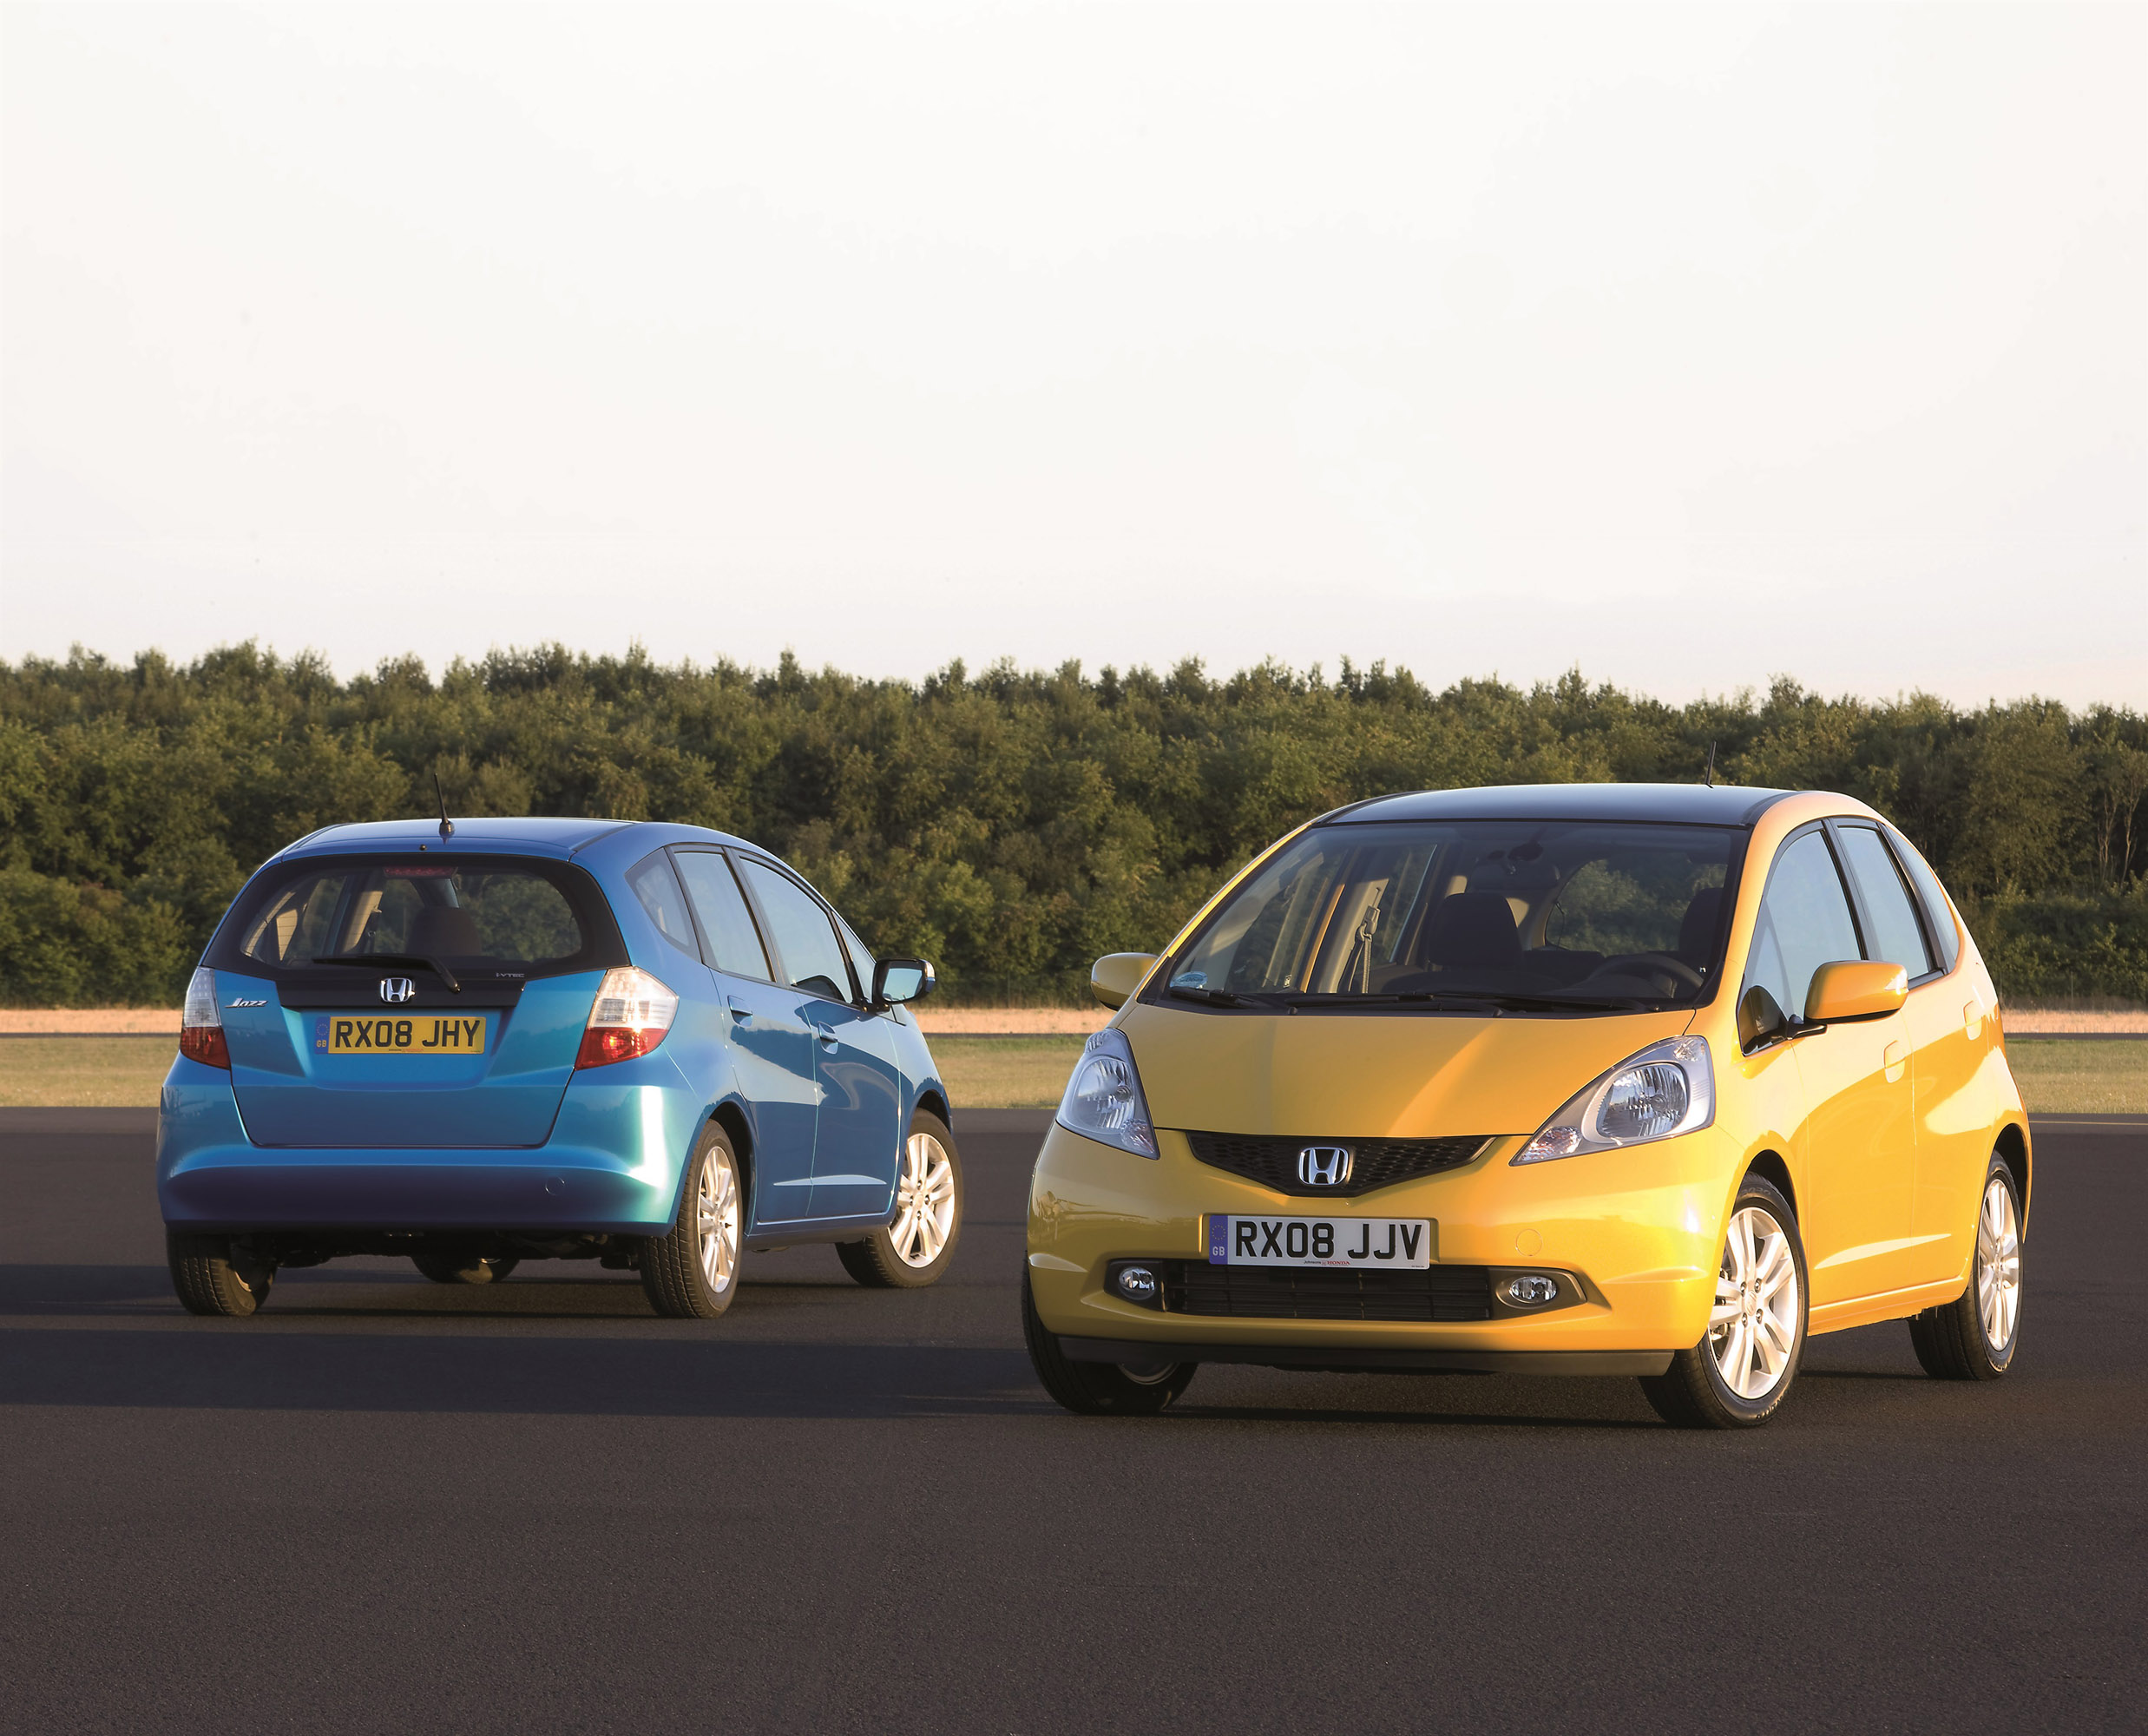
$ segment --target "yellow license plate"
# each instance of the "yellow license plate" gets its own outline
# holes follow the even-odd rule
[[[314,1018],[314,1050],[329,1055],[465,1055],[484,1053],[488,1048],[489,1019],[487,1016],[436,1015],[328,1015]]]

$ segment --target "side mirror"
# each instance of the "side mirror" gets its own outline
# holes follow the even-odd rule
[[[1747,1052],[1789,1036],[1789,1020],[1774,996],[1764,986],[1755,984],[1748,990],[1738,1003],[1737,1025],[1740,1047]]]
[[[879,960],[875,965],[870,999],[875,1009],[918,1000],[932,993],[936,987],[936,975],[931,963],[920,958],[906,957]]]
[[[1892,963],[1849,960],[1823,963],[1815,972],[1809,989],[1803,1016],[1810,1023],[1832,1023],[1882,1017],[1899,1010],[1908,997],[1904,967]]]
[[[1107,1008],[1119,1009],[1134,994],[1155,962],[1155,954],[1128,952],[1107,955],[1098,959],[1093,966],[1090,985],[1095,999]]]

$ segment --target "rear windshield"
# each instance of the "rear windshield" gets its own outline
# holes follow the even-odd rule
[[[1316,827],[1291,843],[1217,910],[1173,960],[1150,998],[1214,1006],[1508,1004],[1520,1010],[1620,1010],[1698,1003],[1710,997],[1721,969],[1728,897],[1746,834],[1732,828],[1664,825],[1511,821],[1340,824]]]
[[[468,972],[529,976],[594,968],[619,951],[615,926],[588,876],[558,863],[521,858],[430,856],[416,858],[312,858],[259,877],[218,935],[215,963],[233,970],[307,970],[326,958],[437,959]]]

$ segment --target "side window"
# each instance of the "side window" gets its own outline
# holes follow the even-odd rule
[[[1959,957],[1960,938],[1950,904],[1937,878],[1921,854],[1900,835],[1889,829],[1889,837],[1895,853],[1919,891],[1939,953],[1936,969],[1951,971]]]
[[[1746,986],[1764,985],[1790,1017],[1802,1017],[1811,978],[1822,963],[1862,957],[1847,895],[1823,832],[1816,831],[1797,837],[1777,856],[1759,912],[1746,974]]]
[[[818,903],[788,877],[748,858],[739,865],[768,922],[789,983],[805,990],[847,1002],[851,997],[848,970],[834,930]]]
[[[1870,951],[1874,958],[1901,964],[1912,980],[1929,973],[1932,965],[1908,889],[1889,852],[1875,830],[1866,825],[1842,825],[1836,832],[1871,921]]]
[[[664,852],[659,851],[629,870],[626,877],[640,904],[667,942],[683,952],[699,959],[700,950],[679,882]]]
[[[869,992],[871,987],[876,963],[875,957],[850,924],[838,914],[836,919],[838,930],[849,951],[852,965],[861,990]]]
[[[675,857],[714,957],[715,968],[731,974],[769,980],[772,978],[765,948],[726,857],[714,851],[680,850]]]

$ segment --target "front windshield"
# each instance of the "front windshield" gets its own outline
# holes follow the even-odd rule
[[[1695,1003],[1708,998],[1720,970],[1724,893],[1744,833],[1715,826],[1579,822],[1423,821],[1318,825],[1291,842],[1219,908],[1173,960],[1163,993],[1215,1005],[1473,1002],[1580,1009]]]

